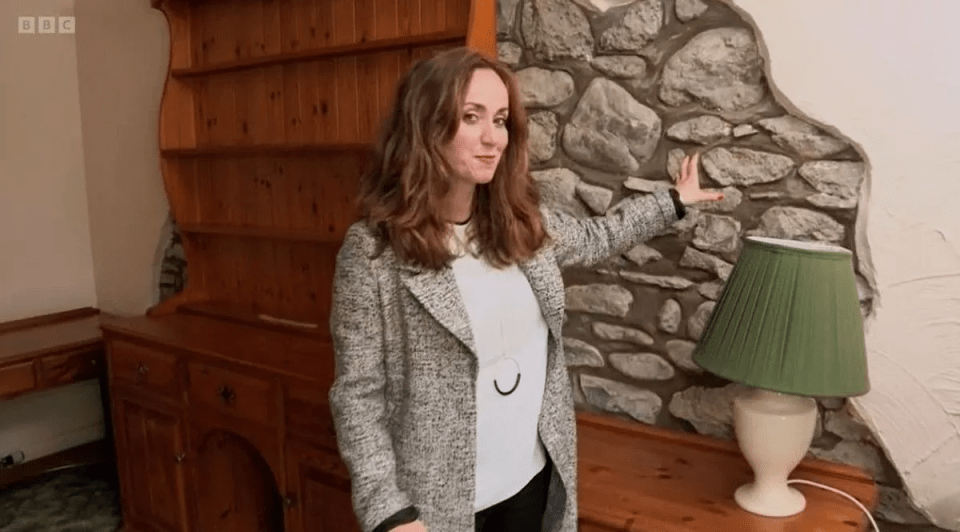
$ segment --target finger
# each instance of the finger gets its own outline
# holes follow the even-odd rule
[[[677,179],[678,183],[686,182],[689,177],[690,173],[690,156],[685,156],[682,162],[680,173]]]

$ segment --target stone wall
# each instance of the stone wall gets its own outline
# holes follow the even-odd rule
[[[714,0],[499,0],[497,29],[499,57],[516,71],[529,115],[532,174],[542,185],[546,202],[581,216],[604,213],[626,194],[645,193],[669,185],[685,154],[700,151],[702,184],[724,192],[724,201],[689,208],[689,216],[665,234],[633,249],[598,268],[566,270],[568,320],[563,341],[570,356],[570,371],[579,408],[605,411],[641,422],[731,439],[731,399],[741,387],[701,371],[691,360],[692,351],[748,234],[836,243],[856,252],[855,229],[867,165],[847,138],[792,112],[775,95],[755,29],[726,3]],[[823,399],[811,455],[862,467],[874,474],[883,487],[879,515],[894,522],[923,522],[904,495],[898,475],[871,434],[845,400]],[[874,292],[867,277],[857,274],[863,314],[871,312]]]

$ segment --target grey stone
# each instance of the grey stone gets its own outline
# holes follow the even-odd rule
[[[658,395],[648,390],[641,389],[619,382],[604,378],[584,374],[580,376],[581,387],[589,403],[600,409],[615,413],[624,413],[641,422],[649,424],[654,424],[662,406],[662,401]]]
[[[839,410],[831,411],[827,412],[825,418],[825,429],[830,432],[846,440],[863,441],[872,441],[873,437],[870,430],[852,409],[849,402],[845,407]]]
[[[756,128],[749,124],[742,124],[734,127],[732,133],[735,138],[740,138],[756,134],[758,131]]]
[[[578,311],[620,317],[622,318],[626,316],[633,301],[633,295],[625,288],[618,285],[594,284],[568,287],[565,292],[566,298],[566,311]]]
[[[529,135],[528,148],[530,159],[533,164],[537,164],[545,162],[552,158],[556,150],[556,141],[558,129],[558,122],[555,114],[549,111],[543,111],[531,114],[528,119]]]
[[[574,404],[579,406],[587,404],[586,398],[579,384],[579,374],[576,372],[568,371],[568,375],[570,380]]]
[[[677,276],[662,276],[626,271],[621,271],[620,275],[625,279],[632,282],[646,284],[670,289],[683,290],[693,285],[693,283],[687,279]]]
[[[601,186],[593,185],[581,182],[576,185],[576,191],[581,200],[596,214],[601,214],[605,213],[612,203],[613,197],[613,191]]]
[[[654,344],[654,339],[648,334],[642,330],[620,326],[599,322],[594,322],[592,328],[594,335],[605,340],[627,342],[645,346],[650,346]]]
[[[667,156],[667,172],[672,181],[676,182],[679,177],[681,171],[683,160],[687,154],[681,149],[678,148],[669,150]]]
[[[817,193],[805,197],[806,201],[813,206],[823,209],[841,209],[843,210],[855,208],[857,204],[856,198],[842,198],[829,194]]]
[[[892,481],[884,466],[884,459],[878,449],[871,444],[845,440],[838,442],[832,449],[811,448],[810,453],[821,459],[843,463],[864,469],[868,472],[880,483],[888,483]]]
[[[653,110],[638,102],[624,89],[612,81],[602,78],[596,78],[591,82],[578,103],[569,122],[564,128],[563,145],[568,155],[585,165],[607,171],[633,173],[652,156],[659,142],[661,133],[661,119]]]
[[[497,36],[508,36],[512,34],[514,27],[517,11],[520,0],[496,0],[497,4]]]
[[[716,274],[720,279],[725,281],[729,276],[732,271],[733,265],[717,257],[708,254],[688,246],[685,250],[679,262],[680,267],[685,267],[703,270]]]
[[[630,190],[647,193],[651,193],[663,189],[667,189],[671,187],[671,183],[664,180],[650,180],[637,177],[628,177],[623,184],[624,187]]]
[[[801,208],[784,206],[775,206],[762,213],[759,225],[756,229],[746,232],[752,236],[763,236],[776,238],[838,243],[844,239],[845,231],[843,226],[826,214]]]
[[[640,52],[657,37],[663,24],[664,15],[662,0],[638,0],[629,7],[620,19],[601,34],[599,40],[599,48],[606,52]]]
[[[733,399],[745,389],[742,385],[735,383],[720,388],[714,388],[692,387],[674,394],[669,403],[668,409],[670,413],[679,418],[690,422],[699,433],[730,440],[733,436],[732,424],[733,420]]]
[[[675,9],[677,17],[681,22],[688,22],[702,15],[709,7],[701,0],[676,0],[676,4]]]
[[[621,373],[629,377],[640,380],[668,380],[674,377],[675,371],[673,367],[660,356],[652,353],[612,353],[609,357],[611,366]]]
[[[823,398],[819,400],[826,410],[838,410],[846,404],[846,400],[842,398],[834,398],[831,397],[827,398]]]
[[[760,191],[758,192],[750,192],[749,198],[755,200],[778,199],[784,198],[786,194],[782,192],[772,191]]]
[[[682,310],[680,304],[674,299],[668,299],[663,304],[658,314],[658,321],[660,329],[666,332],[673,334],[677,333],[682,319]]]
[[[660,252],[644,244],[638,244],[638,245],[630,249],[623,255],[630,261],[639,266],[642,266],[647,263],[660,260],[664,257]]]
[[[703,369],[694,362],[692,357],[696,346],[695,342],[679,339],[670,339],[665,344],[668,357],[680,368],[693,373],[702,373]]]
[[[596,58],[591,62],[591,66],[609,78],[641,78],[645,76],[647,71],[647,65],[644,59],[640,57],[631,55],[617,55],[615,56],[601,56]]]
[[[763,84],[763,64],[755,38],[750,30],[741,28],[718,28],[705,31],[695,36],[668,60],[663,69],[659,96],[667,105],[676,106],[697,103],[703,107],[726,112],[734,112],[746,109],[760,102],[766,93]]]
[[[875,516],[888,521],[895,523],[907,525],[929,525],[929,520],[919,512],[915,505],[912,503],[906,493],[901,490],[892,488],[887,486],[880,485],[877,505],[874,511]],[[924,529],[933,532],[934,528]]]
[[[579,217],[585,216],[588,214],[586,209],[576,196],[576,187],[580,182],[579,175],[566,168],[555,168],[531,172],[531,176],[539,186],[542,202],[545,207],[569,213]]]
[[[701,211],[693,206],[687,206],[686,211],[686,216],[682,219],[666,229],[663,233],[674,235],[685,235],[694,230],[702,215]]]
[[[602,355],[598,349],[584,341],[574,338],[564,337],[563,340],[564,351],[567,362],[567,366],[579,366],[600,367],[604,366],[604,360]]]
[[[848,143],[842,140],[834,138],[815,126],[797,117],[789,115],[784,115],[779,117],[763,119],[757,122],[760,127],[770,133],[775,143],[784,148],[789,148],[794,150],[802,157],[813,159],[826,157],[837,153],[849,147]]]
[[[712,143],[731,135],[732,129],[732,125],[723,119],[713,115],[703,115],[699,117],[682,121],[671,126],[667,131],[666,136],[672,139],[684,142],[692,142],[704,145]]]
[[[716,305],[715,301],[706,301],[700,305],[694,313],[689,319],[687,325],[687,330],[689,337],[698,341],[704,330],[712,312]]]
[[[561,59],[576,59],[589,60],[592,56],[594,41],[589,22],[583,12],[573,3],[568,0],[525,0],[522,9],[521,32],[528,51],[538,60],[550,62]]]
[[[866,171],[865,164],[861,162],[837,161],[811,161],[800,166],[798,173],[802,178],[820,193],[807,199],[818,206],[838,208],[852,208],[856,206],[859,189],[865,177]]]
[[[789,175],[794,170],[796,163],[792,158],[782,155],[739,147],[718,147],[707,152],[702,158],[703,166],[710,178],[724,186],[747,186],[778,181]]]
[[[591,11],[598,13],[604,13],[613,8],[628,5],[637,0],[572,0],[576,3]]]
[[[739,221],[732,217],[728,216],[704,213],[696,227],[692,244],[703,251],[711,251],[723,253],[732,253],[739,249],[741,225]]]
[[[717,280],[701,284],[698,288],[698,293],[705,298],[711,300],[718,300],[722,292],[724,285],[722,281]]]
[[[520,91],[521,104],[528,108],[541,108],[552,107],[564,102],[575,94],[574,80],[569,73],[558,70],[549,70],[537,67],[528,67],[516,73]]]
[[[718,201],[706,201],[697,203],[698,208],[705,212],[732,212],[742,203],[743,193],[738,189],[734,187],[725,187],[720,191],[723,195],[723,199]],[[706,188],[705,191],[710,192],[715,192],[718,190]]]
[[[498,55],[498,59],[510,66],[515,67],[519,63],[522,56],[523,50],[518,44],[511,42],[499,42],[497,45]]]

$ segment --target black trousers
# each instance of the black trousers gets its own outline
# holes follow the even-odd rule
[[[544,514],[546,509],[548,490],[553,465],[548,461],[546,465],[520,492],[508,499],[475,514],[475,532],[541,532]]]

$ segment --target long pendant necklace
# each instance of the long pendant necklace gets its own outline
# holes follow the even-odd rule
[[[521,378],[521,369],[518,362],[514,358],[506,356],[507,351],[502,316],[497,316],[499,326],[501,354],[499,361],[495,365],[495,375],[493,381],[495,389],[500,395],[505,396],[511,395],[518,388]],[[453,233],[453,251],[455,255],[462,256],[467,253],[476,258],[480,257],[476,249],[466,237],[466,228],[462,223],[455,226]],[[501,388],[497,374],[504,366],[507,361],[511,361],[516,368],[516,374],[514,382],[511,388],[505,391]]]
[[[516,368],[516,376],[512,387],[506,391],[502,390],[499,384],[498,379],[499,375],[494,376],[494,386],[498,393],[503,396],[507,396],[511,394],[517,389],[521,379],[521,369],[518,362],[514,358],[506,356],[506,346],[505,337],[503,329],[503,325],[502,316],[498,316],[498,321],[500,329],[501,347],[501,356],[500,360],[496,365],[497,368],[501,368],[506,361],[511,361]]]

